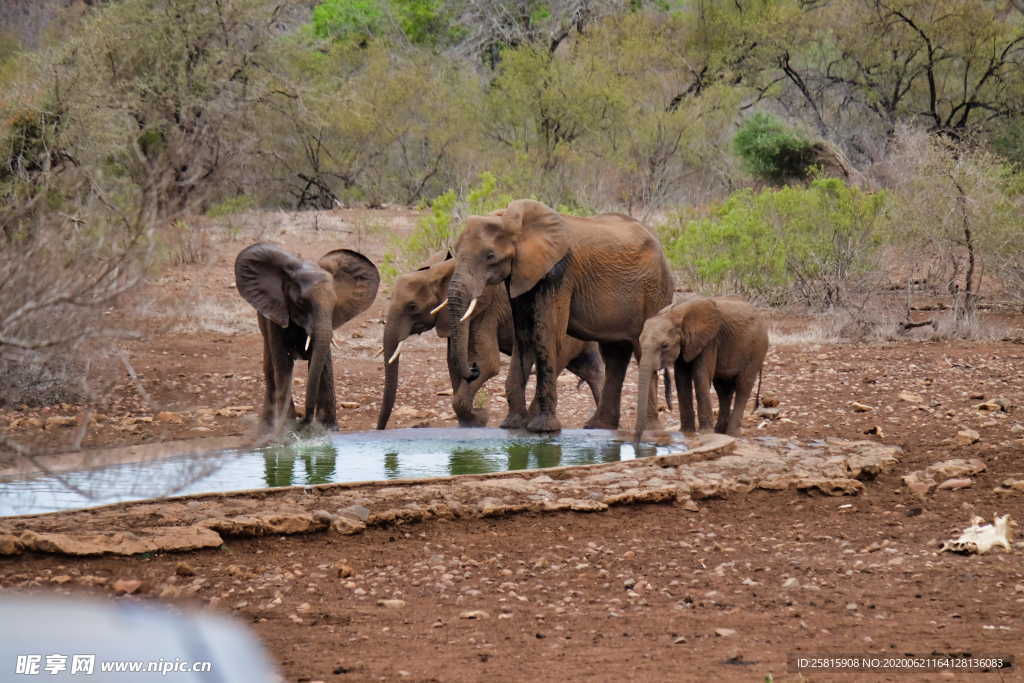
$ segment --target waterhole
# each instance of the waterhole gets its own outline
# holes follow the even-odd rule
[[[164,458],[0,483],[0,516],[34,514],[170,496],[261,488],[392,479],[424,478],[612,462],[687,450],[681,437],[668,442],[635,444],[620,441],[614,431],[592,430],[567,430],[547,436],[488,428],[469,429],[421,428],[331,434],[253,450],[225,450],[207,454]]]

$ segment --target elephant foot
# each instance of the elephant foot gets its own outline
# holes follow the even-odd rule
[[[476,409],[467,414],[457,415],[458,419],[459,427],[467,428],[486,427],[489,419],[489,414],[487,410],[481,409]]]
[[[513,429],[513,430],[526,428],[525,427],[528,421],[528,416],[520,413],[510,413],[500,425],[501,428],[508,429]]]
[[[538,414],[530,419],[526,425],[526,429],[531,432],[554,432],[561,431],[561,425],[559,419],[554,414]]]
[[[619,424],[617,420],[614,421],[603,416],[601,416],[594,414],[583,426],[584,429],[593,429],[618,430]]]

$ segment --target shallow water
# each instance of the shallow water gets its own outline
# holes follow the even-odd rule
[[[234,450],[116,465],[95,469],[0,483],[0,516],[41,513],[167,496],[273,487],[390,479],[421,478],[611,462],[686,450],[681,439],[665,446],[641,442],[638,453],[632,443],[617,442],[615,432],[599,430],[566,430],[554,435],[539,435],[488,428],[472,429],[427,428],[326,434],[322,437],[246,451]]]

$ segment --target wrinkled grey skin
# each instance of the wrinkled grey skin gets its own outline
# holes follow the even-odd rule
[[[295,360],[307,360],[309,364],[306,393],[306,408],[301,423],[308,424],[315,419],[325,427],[337,427],[331,344],[334,330],[369,307],[375,297],[379,283],[379,272],[369,259],[355,251],[340,249],[328,252],[315,263],[301,258],[275,243],[264,242],[251,245],[238,254],[235,264],[236,285],[241,296],[256,309],[263,342],[263,363],[266,388],[261,420],[262,432],[272,435],[279,433],[285,422],[296,417],[291,388]]]
[[[453,391],[452,406],[461,427],[486,426],[488,419],[487,409],[474,408],[474,398],[484,384],[500,371],[500,354],[510,355],[512,359],[505,388],[510,411],[501,426],[507,428],[518,428],[528,420],[529,412],[525,405],[525,384],[530,368],[525,371],[516,363],[511,309],[507,293],[500,284],[486,288],[470,318],[458,326],[463,330],[460,338],[466,345],[470,365],[477,370],[474,378],[466,381],[456,370],[456,354],[451,339],[451,322],[447,308],[434,312],[445,299],[455,260],[448,259],[400,277],[396,280],[390,301],[383,338],[383,356],[385,364],[384,393],[377,423],[378,430],[386,428],[396,400],[401,354],[395,355],[400,343],[410,336],[434,329],[440,337],[448,340],[448,365]],[[568,369],[587,383],[595,397],[603,380],[603,365],[596,345],[566,337],[559,367]]]
[[[639,338],[644,320],[672,301],[673,281],[657,237],[637,221],[621,214],[606,214],[584,218],[562,215],[534,200],[516,200],[503,210],[487,216],[469,216],[455,248],[456,267],[449,285],[449,315],[458,320],[488,286],[500,285],[508,287],[515,322],[516,348],[522,359],[534,359],[537,369],[536,412],[530,416],[525,428],[535,432],[552,432],[562,428],[557,416],[556,370],[560,347],[566,335],[598,343],[605,366],[605,379],[597,409],[584,427],[614,429],[619,426],[622,383],[632,355],[639,352]],[[470,363],[464,339],[457,328],[452,331],[457,373],[466,380],[474,379],[478,370]],[[656,412],[648,417],[656,424]]]
[[[695,430],[693,403],[695,394],[700,431],[711,431],[710,387],[713,383],[719,398],[719,414],[714,428],[716,432],[739,436],[743,411],[761,371],[768,348],[767,328],[763,319],[750,304],[732,297],[694,297],[667,307],[646,321],[640,338],[641,350],[638,396],[638,415],[643,415],[647,407],[647,388],[654,383],[655,373],[660,369],[674,368],[679,399],[681,429],[687,433]],[[643,420],[638,419],[634,438],[639,441],[644,430]]]

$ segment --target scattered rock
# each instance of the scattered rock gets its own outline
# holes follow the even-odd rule
[[[716,636],[723,637],[731,637],[736,635],[737,633],[736,629],[725,628],[716,628],[714,632],[715,632]]]
[[[339,578],[346,578],[350,577],[354,575],[355,571],[351,566],[343,562],[336,562],[333,566],[336,570]]]
[[[360,403],[352,401],[341,401],[337,403],[341,407],[345,409],[357,409],[361,407]]]
[[[924,402],[924,398],[919,395],[908,391],[900,391],[897,396],[898,399],[906,402],[918,404]]]
[[[177,563],[175,567],[175,571],[176,575],[183,577],[190,577],[195,575],[195,569],[187,562],[182,561]]]
[[[157,422],[168,424],[182,424],[185,422],[185,418],[181,414],[169,411],[161,411],[156,414],[155,418]]]
[[[338,511],[338,515],[351,519],[354,519],[365,523],[369,518],[370,510],[364,506],[360,505],[353,505]]]
[[[138,591],[142,585],[142,581],[133,579],[118,579],[113,583],[112,587],[115,592],[119,594],[133,594]]]
[[[980,441],[980,434],[976,431],[972,429],[964,429],[957,432],[955,441],[959,445],[966,446],[971,445]]]
[[[875,408],[871,406],[861,403],[854,401],[850,403],[850,405],[854,412],[859,413],[869,412],[874,410]]]
[[[772,396],[766,396],[761,398],[761,406],[768,408],[778,407],[780,404],[779,398]]]
[[[950,478],[937,485],[937,490],[957,490],[973,486],[973,480],[968,478]]]
[[[51,416],[46,419],[44,427],[45,429],[49,429],[75,426],[78,422],[77,418],[72,416]]]
[[[460,613],[459,617],[463,619],[474,620],[480,620],[489,618],[489,613],[483,610],[473,610]]]
[[[407,603],[403,600],[399,599],[383,599],[377,601],[377,605],[383,607],[390,609],[397,609],[405,607]]]

